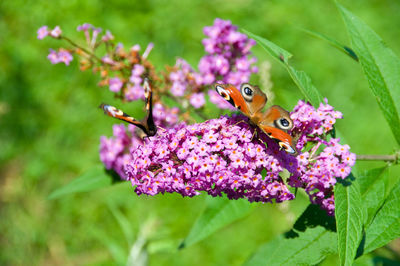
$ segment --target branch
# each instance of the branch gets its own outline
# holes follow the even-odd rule
[[[357,160],[370,161],[382,161],[398,163],[399,159],[399,154],[395,153],[397,154],[391,155],[357,155]]]
[[[64,36],[61,36],[61,38],[65,40],[71,44],[72,45],[80,49],[84,52],[92,57],[101,63],[102,63],[102,60],[99,58],[93,53],[82,47],[74,42],[70,39]]]

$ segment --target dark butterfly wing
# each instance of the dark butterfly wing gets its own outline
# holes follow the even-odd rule
[[[152,89],[150,85],[149,86],[149,82],[148,78],[145,78],[144,83],[144,91],[146,102],[146,106],[145,106],[147,113],[146,119],[145,119],[148,132],[146,132],[147,136],[154,136],[157,132],[157,127],[154,122],[152,110],[153,110],[152,101]]]
[[[101,104],[99,107],[104,110],[104,113],[112,117],[116,118],[134,125],[138,127],[148,136],[154,136],[157,132],[157,128],[154,122],[152,111],[152,90],[150,86],[147,77],[144,82],[144,91],[146,103],[145,107],[147,112],[147,115],[143,121],[139,121],[127,114],[121,110],[113,106],[105,104]]]

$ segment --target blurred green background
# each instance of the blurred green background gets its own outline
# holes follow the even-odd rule
[[[149,58],[160,71],[166,65],[174,65],[176,56],[184,58],[195,67],[204,53],[202,43],[202,28],[213,23],[216,17],[227,19],[242,28],[269,39],[294,54],[292,65],[310,74],[315,85],[336,109],[342,111],[345,119],[337,123],[337,127],[345,137],[353,152],[360,154],[391,154],[397,146],[357,63],[324,42],[313,38],[296,27],[302,27],[323,33],[349,45],[345,29],[333,1],[307,0],[246,1],[242,0],[220,1],[159,1],[120,0],[111,2],[97,0],[81,1],[44,1],[2,0],[0,4],[0,248],[0,264],[47,265],[79,265],[124,263],[130,247],[117,220],[120,214],[126,218],[133,233],[131,241],[137,240],[142,227],[153,226],[148,246],[150,265],[239,265],[261,244],[289,229],[295,219],[308,204],[302,193],[293,203],[280,205],[258,204],[250,215],[195,245],[179,251],[177,247],[205,205],[206,196],[184,199],[177,195],[136,196],[128,182],[89,193],[81,193],[54,200],[46,198],[51,192],[74,179],[99,162],[98,149],[100,135],[112,135],[112,119],[106,118],[97,107],[101,101],[113,102],[111,91],[96,86],[98,78],[89,72],[80,72],[75,59],[69,67],[62,64],[52,66],[46,58],[49,48],[57,48],[62,44],[54,39],[37,40],[36,31],[41,25],[60,26],[65,34],[75,39],[83,37],[76,30],[77,25],[87,22],[111,31],[117,40],[129,47],[137,43],[144,47],[150,42],[156,44]],[[340,2],[356,14],[375,30],[395,52],[399,54],[400,1],[391,0],[349,0]],[[273,89],[276,103],[291,109],[302,96],[284,69],[276,62],[271,62]],[[142,102],[125,104],[123,108],[139,118]],[[259,60],[258,64],[271,59],[259,46],[252,49]],[[358,163],[359,168],[371,168],[383,163]],[[334,255],[328,263],[336,264]],[[257,82],[259,78],[255,76],[252,80]]]

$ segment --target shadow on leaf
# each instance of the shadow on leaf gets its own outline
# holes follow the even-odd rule
[[[318,226],[322,226],[329,231],[336,232],[336,226],[335,217],[327,215],[326,211],[322,210],[318,205],[310,204],[300,217],[296,221],[292,229],[284,234],[284,238],[295,238],[299,236],[299,232],[305,232],[309,228],[314,228]]]

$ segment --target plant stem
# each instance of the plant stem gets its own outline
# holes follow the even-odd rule
[[[370,161],[381,161],[392,162],[397,163],[399,159],[399,155],[397,154],[393,154],[395,155],[357,155],[357,160]]]
[[[80,49],[101,63],[102,63],[101,59],[96,56],[95,54],[82,47],[74,42],[70,39],[64,36],[62,36],[62,39],[66,40],[68,42],[72,45]]]

